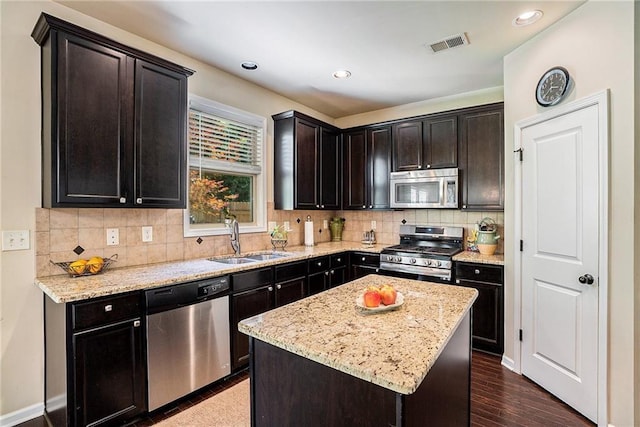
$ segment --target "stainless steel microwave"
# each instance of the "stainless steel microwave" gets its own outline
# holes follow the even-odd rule
[[[458,168],[448,168],[446,169],[437,169],[416,171],[398,172],[391,172],[390,177],[390,207],[395,208],[446,208],[457,209],[459,204],[458,172]]]

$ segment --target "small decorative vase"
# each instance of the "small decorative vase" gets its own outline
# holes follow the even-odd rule
[[[343,230],[344,222],[341,218],[337,217],[333,217],[330,222],[329,226],[330,230],[331,240],[333,242],[337,242],[342,241],[342,234]]]

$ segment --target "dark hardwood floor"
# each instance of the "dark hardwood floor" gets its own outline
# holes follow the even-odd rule
[[[471,426],[476,427],[514,426],[523,427],[543,427],[595,426],[591,422],[530,380],[514,373],[500,365],[500,357],[475,351],[472,356],[471,393]],[[246,379],[248,375],[245,371],[225,381],[206,387],[197,393],[188,396],[169,406],[162,408],[135,422],[130,426],[141,427],[150,426],[174,414],[198,403]],[[18,425],[21,427],[48,427],[44,417],[40,417]]]
[[[475,351],[472,356],[471,391],[471,426],[476,427],[507,426],[559,426],[593,426],[596,425],[542,388],[525,377],[514,373],[500,364],[500,357]]]

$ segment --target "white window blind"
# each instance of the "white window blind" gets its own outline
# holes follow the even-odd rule
[[[222,111],[207,105],[191,101],[189,111],[189,142],[190,166],[202,169],[210,169],[233,172],[242,172],[254,174],[261,173],[261,170],[263,127],[254,124],[247,120],[239,121],[234,119],[234,112]]]

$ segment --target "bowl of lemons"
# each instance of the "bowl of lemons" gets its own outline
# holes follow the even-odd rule
[[[104,272],[111,264],[117,260],[118,255],[115,254],[108,258],[104,258],[97,255],[87,259],[79,259],[74,261],[64,262],[57,262],[49,261],[53,264],[59,267],[72,277],[89,276],[98,274]]]

